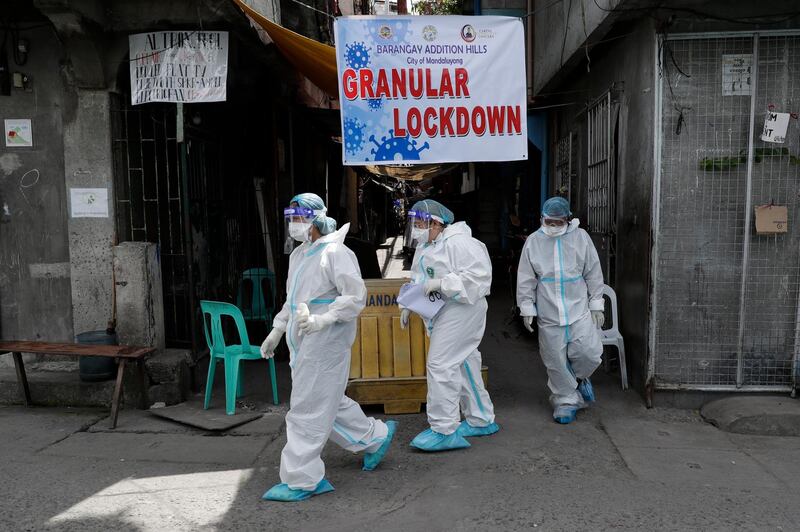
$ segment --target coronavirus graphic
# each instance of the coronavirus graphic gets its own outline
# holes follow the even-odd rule
[[[367,102],[369,107],[371,111],[376,111],[380,110],[383,106],[383,99],[381,98],[376,98],[372,99],[368,99]]]
[[[371,48],[369,48],[362,42],[354,42],[356,43],[346,45],[345,59],[348,66],[349,67],[357,70],[368,67],[370,60],[370,52]]]
[[[411,160],[420,160],[420,152],[431,147],[426,141],[421,147],[417,147],[417,141],[411,139],[407,133],[405,137],[393,137],[394,130],[389,130],[389,135],[383,137],[379,143],[372,134],[369,139],[377,146],[370,151],[375,157],[375,162],[388,161]]]
[[[345,145],[345,149],[347,153],[354,155],[360,151],[364,146],[365,142],[364,137],[364,126],[356,119],[347,118],[344,123],[343,140]]]

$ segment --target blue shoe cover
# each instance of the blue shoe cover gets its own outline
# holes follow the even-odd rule
[[[578,390],[585,402],[595,402],[595,396],[592,384],[588,378],[580,380],[578,387]]]
[[[471,447],[470,443],[460,435],[457,431],[449,435],[444,435],[434,431],[429,428],[417,435],[411,442],[411,446],[423,451],[432,452],[452,450]]]
[[[475,437],[491,435],[499,431],[500,427],[495,423],[482,427],[474,427],[468,424],[469,423],[464,419],[457,430],[458,434],[464,437]]]
[[[305,500],[313,496],[322,494],[334,491],[334,488],[328,480],[322,479],[314,490],[310,490],[293,489],[284,483],[278,484],[274,486],[262,496],[262,500],[267,500],[285,502],[293,502]]]
[[[553,418],[557,423],[564,424],[568,424],[575,421],[578,408],[574,406],[564,405],[566,406],[560,406],[555,409],[553,414]]]
[[[378,450],[372,453],[365,453],[362,470],[365,471],[372,471],[378,466],[388,451],[397,427],[397,422],[393,420],[388,420],[386,424],[388,428],[388,433]]]

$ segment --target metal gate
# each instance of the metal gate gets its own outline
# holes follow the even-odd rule
[[[176,134],[176,106],[168,104],[151,104],[131,108],[128,95],[114,95],[112,113],[113,132],[112,141],[115,176],[116,225],[118,241],[144,241],[158,243],[161,263],[164,305],[166,343],[172,347],[187,347],[192,345],[192,319],[197,320],[196,312],[191,312],[189,278],[193,279],[193,295],[196,302],[211,292],[210,283],[228,272],[211,260],[210,244],[217,253],[221,247],[215,243],[227,241],[224,233],[214,240],[215,233],[208,220],[216,213],[214,206],[219,202],[221,182],[219,175],[219,143],[192,128],[186,129],[189,217],[193,236],[191,254],[186,244],[184,203],[182,196],[181,164]],[[188,263],[192,256],[195,275],[189,276]],[[200,332],[195,323],[195,335]]]
[[[654,295],[651,318],[651,352],[649,373],[657,388],[709,390],[794,390],[798,359],[800,286],[800,228],[798,216],[800,181],[800,134],[797,121],[792,119],[785,143],[773,144],[759,140],[767,110],[800,112],[800,37],[796,34],[732,34],[671,36],[661,42],[658,65],[660,76],[660,125],[656,130],[659,159],[655,196]],[[756,235],[754,224],[754,207],[773,204],[789,207],[788,234]]]
[[[112,110],[113,137],[112,141],[115,169],[115,187],[117,240],[122,241],[144,241],[158,243],[161,261],[166,339],[169,346],[187,346],[190,342],[187,266],[187,252],[183,236],[181,190],[178,150],[176,140],[176,113],[174,105],[154,104],[134,108],[128,105],[129,95],[114,95]]]
[[[577,166],[574,161],[575,157],[574,142],[574,133],[570,131],[567,135],[557,141],[555,150],[556,154],[554,168],[554,189],[556,194],[565,198],[570,202],[572,201],[571,194],[571,186],[575,171]]]
[[[609,235],[615,232],[615,190],[613,162],[612,111],[611,90],[596,100],[587,110],[587,128],[588,132],[587,145],[588,221],[590,232]]]

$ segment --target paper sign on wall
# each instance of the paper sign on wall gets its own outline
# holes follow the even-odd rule
[[[5,147],[33,147],[31,119],[4,119],[5,133]]]
[[[790,113],[783,113],[767,112],[763,130],[760,138],[763,141],[773,143],[784,143],[789,123]]]
[[[131,95],[133,105],[155,102],[191,103],[225,101],[228,60],[228,33],[224,31],[163,31],[129,35]]]
[[[757,234],[774,234],[787,233],[788,229],[788,209],[786,206],[766,205],[755,207],[755,221]]]
[[[752,62],[752,54],[724,54],[722,57],[722,92],[724,96],[748,96],[752,94],[751,76]]]
[[[108,193],[108,188],[70,188],[71,210],[71,218],[109,218]]]

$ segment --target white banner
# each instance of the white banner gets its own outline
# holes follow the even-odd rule
[[[527,160],[525,48],[522,22],[518,18],[490,16],[473,17],[461,16],[356,16],[335,19],[335,35],[342,123],[343,161],[345,165],[393,163],[418,164],[448,162]]]
[[[224,31],[164,31],[129,35],[131,94],[133,105],[151,102],[191,103],[225,101],[228,59],[228,33]]]

